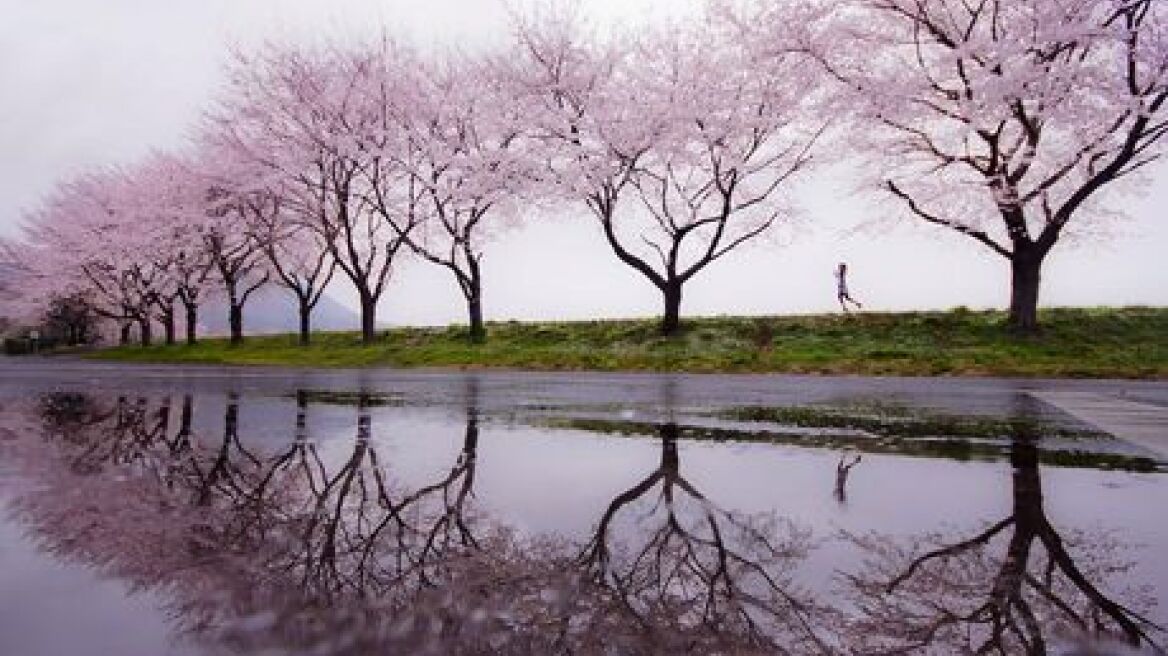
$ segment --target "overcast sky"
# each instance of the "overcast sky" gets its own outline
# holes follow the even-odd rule
[[[102,0],[2,1],[0,33],[0,236],[15,237],[21,219],[60,179],[92,165],[129,162],[151,149],[179,145],[218,85],[228,48],[252,46],[266,39],[305,39],[376,31],[383,24],[423,45],[481,45],[506,35],[507,13],[502,0]],[[970,240],[925,227],[854,231],[874,210],[868,198],[851,194],[846,170],[823,173],[804,186],[799,196],[805,212],[800,225],[712,266],[687,287],[683,311],[689,314],[762,314],[821,311],[835,308],[832,268],[840,259],[850,262],[852,292],[872,310],[1004,306],[1009,278],[1005,261]],[[641,277],[617,262],[586,215],[581,213],[537,220],[488,247],[484,265],[486,313],[490,319],[648,316],[659,310],[659,294]],[[1168,304],[1168,166],[1151,171],[1152,183],[1143,197],[1118,199],[1131,220],[1112,226],[1109,239],[1057,246],[1046,267],[1042,293],[1043,305]],[[382,319],[392,323],[439,324],[464,320],[461,298],[448,274],[423,263],[405,263],[383,302]],[[686,0],[582,0],[602,25],[691,10]],[[340,301],[352,302],[343,284],[335,292]]]

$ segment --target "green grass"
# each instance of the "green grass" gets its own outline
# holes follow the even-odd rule
[[[1040,312],[1041,333],[1028,338],[1007,333],[1002,312],[966,311],[772,317],[725,317],[689,319],[680,337],[659,337],[655,319],[533,323],[505,322],[488,324],[488,340],[481,344],[470,343],[466,327],[396,329],[385,332],[377,344],[361,345],[355,332],[314,334],[314,345],[301,349],[291,335],[249,337],[243,345],[231,346],[224,340],[205,340],[195,346],[118,347],[95,352],[89,357],[121,361],[349,367],[370,366],[423,367],[501,367],[549,370],[631,370],[707,372],[772,372],[889,375],[997,375],[1008,376],[1168,378],[1168,308],[1053,308]]]
[[[712,414],[716,417],[735,421],[768,423],[807,428],[860,430],[875,436],[890,437],[923,437],[938,436],[991,439],[1033,437],[1088,438],[1107,438],[1106,434],[1091,430],[1058,426],[1032,418],[1017,417],[1005,418],[981,416],[955,416],[888,405],[811,405],[776,407],[752,406],[731,407]]]
[[[844,434],[787,432],[775,430],[747,430],[688,425],[676,426],[677,437],[698,441],[766,443],[832,450],[848,450],[865,453],[970,461],[1009,459],[1012,446],[1008,437],[1000,436],[995,439],[974,439],[939,432],[927,437],[922,434],[885,434],[874,437]],[[1143,472],[1157,472],[1162,470],[1155,460],[1146,457],[1068,448],[1039,449],[1039,462],[1050,466]],[[662,425],[649,422],[584,418],[550,418],[535,423],[549,428],[585,431],[620,437],[648,437],[661,435]]]
[[[333,390],[303,390],[299,392],[283,395],[287,398],[314,404],[345,406],[384,407],[395,407],[405,405],[404,401],[395,395],[366,392],[360,392]]]

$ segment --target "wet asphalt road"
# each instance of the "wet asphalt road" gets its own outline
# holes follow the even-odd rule
[[[984,415],[1038,416],[1059,412],[1031,396],[1031,392],[1063,391],[1086,392],[1168,408],[1168,381],[1007,379],[939,377],[927,378],[840,376],[546,372],[495,370],[309,369],[261,367],[123,364],[86,361],[72,358],[0,358],[0,401],[50,391],[72,390],[109,393],[133,391],[206,393],[225,392],[264,396],[284,395],[295,390],[365,391],[393,396],[408,404],[462,405],[472,393],[477,406],[484,410],[542,407],[586,407],[622,409],[688,410],[743,405],[781,406],[811,403],[883,402],[901,404],[959,414]]]

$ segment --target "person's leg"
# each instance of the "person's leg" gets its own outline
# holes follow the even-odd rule
[[[841,308],[844,313],[848,313],[849,310],[844,300],[847,298],[847,294],[842,292],[837,295],[838,302],[840,303]]]

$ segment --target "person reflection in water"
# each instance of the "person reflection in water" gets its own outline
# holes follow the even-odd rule
[[[837,464],[834,491],[834,495],[837,501],[841,505],[846,505],[847,501],[847,482],[851,469],[861,462],[862,458],[862,454],[847,451],[841,455]]]

